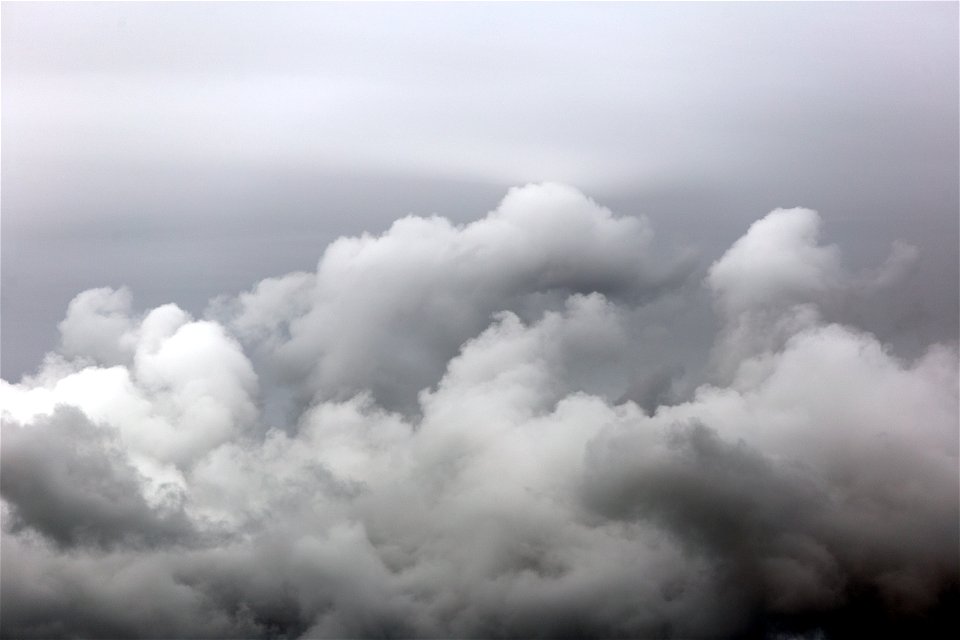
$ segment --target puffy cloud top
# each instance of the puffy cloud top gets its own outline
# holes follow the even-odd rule
[[[820,218],[816,212],[808,209],[796,208],[775,210],[752,225],[744,235],[710,269],[707,280],[725,312],[731,314],[784,301],[795,301],[809,299],[839,285],[840,266],[838,247],[818,245]]]
[[[899,359],[872,334],[828,318],[834,298],[861,282],[883,287],[916,253],[898,245],[887,263],[872,273],[852,277],[841,265],[839,248],[818,244],[819,216],[809,209],[777,210],[755,224],[704,274],[721,322],[708,370],[686,396],[659,393],[644,407],[622,395],[640,376],[664,371],[648,345],[681,330],[668,319],[699,290],[683,286],[689,263],[657,264],[650,255],[652,233],[644,219],[616,216],[570,187],[548,184],[514,189],[487,217],[460,227],[440,217],[400,219],[381,235],[338,239],[325,250],[315,273],[295,273],[262,281],[238,296],[218,298],[201,320],[170,304],[137,314],[126,289],[84,291],[69,305],[58,348],[32,377],[2,385],[2,633],[19,637],[167,637],[564,636],[687,637],[935,633],[957,621],[950,599],[958,590],[958,369],[956,345],[935,344],[911,362]]]
[[[390,409],[414,410],[418,390],[437,382],[445,366],[464,341],[480,333],[495,312],[509,310],[534,319],[547,308],[559,308],[569,294],[599,292],[617,300],[646,301],[677,285],[689,269],[683,260],[671,265],[654,264],[647,255],[652,234],[645,219],[616,216],[569,186],[544,183],[510,191],[498,207],[482,219],[459,228],[443,218],[406,217],[397,221],[382,235],[338,239],[325,250],[315,275],[295,274],[265,282],[236,300],[224,321],[285,380],[297,386],[301,397],[347,398],[366,389],[382,404]]]

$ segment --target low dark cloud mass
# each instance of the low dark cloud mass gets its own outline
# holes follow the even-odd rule
[[[2,620],[3,637],[343,638],[348,637],[626,637],[630,638],[952,636],[958,629],[960,498],[958,494],[958,357],[956,340],[929,343],[907,358],[855,321],[909,276],[923,250],[898,241],[877,267],[848,267],[841,247],[820,240],[820,214],[808,209],[777,209],[754,223],[711,265],[698,265],[695,254],[662,245],[648,218],[618,215],[569,186],[546,183],[512,189],[492,212],[470,223],[410,215],[380,233],[338,238],[323,251],[316,269],[262,280],[240,294],[215,297],[200,318],[171,303],[139,312],[128,288],[87,289],[72,300],[59,327],[60,342],[33,375],[2,384]],[[689,317],[706,297],[712,306],[714,332],[693,331]]]
[[[41,416],[26,428],[11,422],[4,425],[0,475],[2,495],[10,509],[10,525],[15,532],[30,527],[66,549],[80,545],[157,544],[175,540],[178,533],[186,533],[190,525],[176,501],[166,501],[151,508],[142,494],[138,475],[109,429],[98,428],[91,424],[82,412],[72,407],[59,404],[50,417]]]

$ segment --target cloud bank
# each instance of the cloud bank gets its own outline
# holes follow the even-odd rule
[[[680,375],[653,342],[682,343],[669,314],[702,288],[691,260],[656,258],[653,232],[643,218],[617,216],[570,187],[546,183],[511,190],[496,210],[470,225],[408,215],[379,236],[342,237],[325,249],[316,271],[266,279],[238,296],[221,296],[197,319],[172,304],[137,313],[127,289],[94,289],[77,295],[60,326],[61,343],[33,376],[2,384],[2,634],[13,637],[710,637],[934,633],[958,627],[958,361],[956,345],[931,344],[919,358],[904,362],[871,334],[842,321],[851,295],[877,295],[907,269],[917,250],[896,244],[888,261],[870,273],[847,272],[839,247],[819,243],[819,214],[805,209],[776,210],[752,225],[708,271],[702,285],[712,298],[720,329],[701,373]]]

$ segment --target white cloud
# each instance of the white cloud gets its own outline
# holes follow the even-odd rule
[[[710,270],[708,278],[723,325],[716,340],[724,371],[684,400],[647,408],[618,399],[643,367],[656,372],[663,362],[634,364],[637,337],[654,338],[637,307],[658,302],[682,271],[675,265],[654,265],[645,253],[652,236],[644,220],[618,217],[567,186],[541,185],[511,191],[496,211],[460,228],[441,218],[404,218],[382,235],[339,239],[326,250],[315,274],[296,273],[261,282],[244,295],[217,300],[206,320],[196,320],[172,304],[134,315],[126,291],[96,290],[78,295],[61,325],[62,345],[35,377],[3,386],[3,632],[19,635],[369,636],[586,635],[671,636],[737,635],[750,629],[814,631],[848,619],[868,629],[879,617],[908,625],[957,584],[958,368],[956,346],[933,345],[916,361],[899,361],[869,332],[823,319],[832,295],[859,281],[841,267],[839,249],[818,244],[818,215],[808,210],[776,211],[752,226]],[[883,281],[909,254],[901,249],[870,281]]]
[[[434,383],[464,341],[478,334],[489,323],[491,314],[507,309],[535,317],[548,307],[558,308],[569,293],[598,291],[617,299],[651,299],[671,288],[685,275],[686,264],[656,265],[648,257],[651,232],[644,219],[618,217],[574,189],[555,183],[512,189],[500,205],[481,220],[459,227],[442,218],[407,217],[397,221],[382,235],[338,239],[327,248],[314,275],[296,274],[264,282],[232,303],[220,301],[213,315],[228,315],[224,321],[283,379],[293,382],[305,399],[345,398],[367,389],[386,407],[413,410],[417,391]]]

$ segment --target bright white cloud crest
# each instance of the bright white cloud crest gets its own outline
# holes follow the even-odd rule
[[[868,277],[845,273],[838,247],[818,244],[819,216],[808,209],[777,210],[755,223],[708,272],[707,281],[721,319],[711,377],[688,396],[645,409],[622,394],[659,363],[636,362],[643,309],[675,300],[690,269],[684,261],[659,265],[651,256],[652,233],[644,219],[616,216],[570,187],[548,184],[515,189],[484,219],[459,227],[442,218],[405,217],[381,235],[339,239],[326,249],[316,271],[263,280],[248,292],[214,301],[206,319],[194,319],[172,304],[135,314],[127,290],[96,289],[77,295],[60,326],[62,344],[33,377],[3,385],[3,628],[14,635],[295,637],[552,635],[717,636],[760,629],[802,631],[812,615],[877,604],[906,617],[932,610],[957,584],[958,372],[956,346],[934,345],[914,362],[902,362],[867,332],[822,319],[833,298],[860,282],[881,286],[910,260],[912,249],[899,245],[887,265]]]

